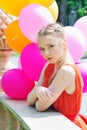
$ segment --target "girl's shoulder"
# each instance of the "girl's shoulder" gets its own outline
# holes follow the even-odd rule
[[[71,77],[75,77],[76,71],[76,67],[73,65],[66,64],[62,66],[58,72],[59,73],[63,74],[64,75],[68,75],[66,76],[70,78]]]

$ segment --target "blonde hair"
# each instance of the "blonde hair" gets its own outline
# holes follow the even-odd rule
[[[38,38],[42,38],[40,37],[51,35],[49,36],[54,36],[59,39],[60,37],[61,39],[66,41],[66,37],[65,30],[64,31],[63,26],[57,23],[53,23],[51,24],[50,24],[46,26],[43,27],[38,33],[37,37],[37,41],[40,39]]]
[[[63,27],[64,26],[58,23],[53,23],[51,24],[50,24],[46,26],[42,27],[42,29],[38,32],[37,37],[37,41],[39,44],[39,41],[42,37],[46,36],[50,36],[54,38],[61,39],[59,40],[65,41],[61,43],[64,43],[65,48],[64,53],[62,58],[64,58],[62,59],[68,63],[73,63],[73,60],[71,56],[68,51],[67,46],[67,41],[66,43],[67,39],[66,41],[66,35],[65,31]]]

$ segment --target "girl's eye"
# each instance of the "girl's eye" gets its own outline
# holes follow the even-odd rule
[[[45,49],[44,48],[40,48],[40,51],[44,51]]]
[[[50,48],[54,47],[54,45],[50,45]]]

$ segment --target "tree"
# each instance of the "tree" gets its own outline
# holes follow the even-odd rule
[[[59,10],[59,16],[57,21],[63,24],[63,25],[67,25],[67,0],[56,0],[58,4]]]
[[[56,0],[57,4],[58,2],[59,12],[59,16],[57,20],[59,22],[66,26],[67,25],[71,24],[70,23],[70,16],[72,18],[71,21],[71,23],[73,19],[73,23],[74,22],[81,17],[85,15],[87,15],[87,0],[75,0],[77,1],[69,0]]]

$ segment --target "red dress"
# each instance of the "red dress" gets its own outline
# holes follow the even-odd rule
[[[79,126],[80,128],[81,126],[82,130],[87,130],[87,119],[83,116],[79,114],[80,109],[81,105],[82,95],[82,80],[81,75],[78,68],[74,65],[70,65],[74,68],[76,74],[75,79],[76,89],[74,93],[73,94],[69,94],[65,92],[67,91],[63,91],[63,92],[60,96],[53,104],[54,105],[52,105],[55,110],[58,111],[64,115],[69,119]],[[55,68],[54,64],[49,64],[46,69],[44,73],[44,80],[43,85],[44,87],[48,87],[54,71],[54,66]]]

